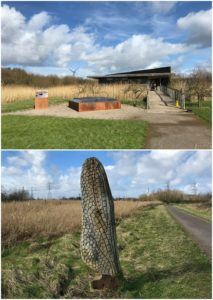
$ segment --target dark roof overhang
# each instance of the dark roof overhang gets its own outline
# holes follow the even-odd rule
[[[127,72],[110,74],[104,75],[100,75],[88,76],[88,78],[98,79],[103,78],[119,78],[144,77],[149,78],[166,77],[171,76],[171,68],[170,66],[168,67],[163,67],[151,69],[141,70],[131,71]]]
[[[88,78],[96,79],[105,78],[134,78],[138,77],[151,78],[168,77],[171,76],[171,73],[143,73],[131,74],[125,73],[127,74],[113,75],[105,75],[101,76],[97,75],[93,76],[88,76]]]

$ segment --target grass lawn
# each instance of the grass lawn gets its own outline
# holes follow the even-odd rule
[[[209,260],[198,248],[167,212],[164,206],[159,206],[155,208],[140,210],[133,216],[120,221],[117,225],[118,242],[120,246],[120,259],[125,279],[117,290],[110,290],[96,291],[91,289],[89,282],[97,275],[82,262],[79,251],[80,231],[74,232],[56,239],[46,240],[42,239],[32,242],[24,242],[14,247],[2,251],[2,298],[107,298],[198,298],[202,299],[211,298],[211,266]]]
[[[191,109],[193,112],[195,114],[205,121],[210,124],[212,123],[212,101],[205,101],[201,104],[203,105],[199,108],[197,103],[186,103],[186,109]]]
[[[125,99],[120,102],[123,104],[130,105],[136,107],[140,107],[144,109],[146,109],[146,101],[142,99],[137,99],[133,100],[129,99],[130,100],[126,99],[125,101]]]
[[[17,111],[21,110],[30,109],[34,108],[34,98],[30,98],[32,99],[28,99],[20,101],[15,101],[10,103],[4,104],[2,104],[2,113],[14,112]],[[68,99],[61,98],[57,98],[51,97],[53,98],[49,98],[49,105],[54,105],[62,103],[68,101]]]
[[[11,149],[107,149],[139,149],[144,147],[145,143],[145,139],[147,132],[147,123],[143,121],[133,120],[103,120],[81,119],[77,119],[53,117],[43,117],[21,116],[7,115],[2,117],[2,148]]]
[[[212,218],[212,216],[211,207],[207,208],[198,207],[197,204],[177,204],[176,207],[192,214],[193,215],[200,217],[210,222],[211,222]]]

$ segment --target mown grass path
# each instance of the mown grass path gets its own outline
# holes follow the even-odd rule
[[[161,205],[155,208],[141,210],[135,215],[117,223],[117,231],[120,253],[121,264],[125,278],[118,290],[114,291],[95,291],[91,289],[89,283],[96,274],[82,262],[79,251],[79,241],[80,233],[76,232],[54,240],[40,240],[33,242],[25,242],[11,249],[3,250],[2,271],[2,286],[4,298],[120,298],[198,298],[202,299],[211,298],[211,265],[209,259],[202,253],[196,245],[166,211],[165,207]]]

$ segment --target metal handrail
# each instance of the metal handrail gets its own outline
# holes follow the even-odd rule
[[[179,107],[183,109],[185,109],[185,94],[180,91],[176,89],[170,88],[166,86],[161,85],[160,88],[161,91],[172,99],[177,107]]]

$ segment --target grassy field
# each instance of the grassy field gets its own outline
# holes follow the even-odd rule
[[[8,115],[2,117],[2,148],[13,149],[88,149],[140,149],[144,147],[147,130],[147,123],[143,121],[131,120],[106,120],[78,119],[46,117],[18,116],[12,116]]]
[[[196,115],[205,121],[210,124],[212,123],[212,101],[205,101],[201,104],[203,105],[199,108],[197,103],[186,103],[186,108],[192,110],[195,115]]]
[[[117,231],[121,264],[125,278],[121,283],[119,289],[114,291],[105,290],[97,291],[91,289],[89,282],[97,275],[82,262],[79,251],[80,230],[76,230],[60,237],[51,239],[39,238],[33,241],[26,241],[10,248],[4,249],[2,253],[2,298],[108,298],[198,298],[202,299],[211,298],[211,266],[207,257],[201,253],[197,247],[167,212],[163,205],[153,208],[142,208],[127,218],[120,218],[117,222]]]
[[[212,218],[212,211],[211,207],[202,207],[201,205],[197,204],[177,204],[176,206],[181,209],[194,215],[199,217],[203,218],[208,221],[211,222]]]
[[[16,111],[29,109],[33,109],[34,107],[34,98],[29,98],[31,99],[21,100],[23,101],[7,102],[9,103],[2,104],[2,113],[14,112]],[[55,98],[53,97],[48,99],[49,105],[55,105],[68,101],[68,99],[60,98]]]
[[[80,228],[81,224],[81,206],[80,201],[58,201],[54,200],[50,201],[36,200],[37,201],[11,202],[3,202],[1,207],[2,211],[2,243],[3,247],[14,245],[18,242],[26,240],[30,238],[33,239],[41,237],[43,238],[59,236],[73,231]],[[115,212],[117,221],[121,218],[129,216],[139,208],[161,203],[158,201],[148,202],[144,203],[140,201],[125,201],[125,205],[122,201],[115,201]]]

